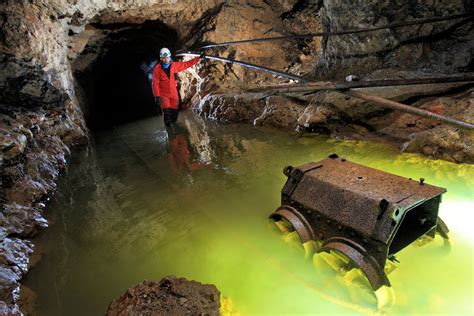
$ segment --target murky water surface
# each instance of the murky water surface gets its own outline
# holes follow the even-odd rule
[[[241,315],[348,314],[378,314],[375,300],[365,288],[346,285],[344,279],[330,270],[316,269],[311,260],[305,260],[301,251],[287,243],[268,226],[267,217],[279,205],[281,189],[286,178],[281,171],[287,163],[295,166],[322,159],[335,152],[349,160],[403,176],[414,178],[424,177],[427,183],[448,188],[439,213],[451,230],[451,248],[446,247],[439,236],[431,243],[423,247],[408,246],[398,254],[399,266],[389,277],[396,294],[396,304],[385,313],[392,315],[473,314],[473,283],[474,167],[424,159],[414,155],[400,155],[396,150],[385,145],[351,141],[338,141],[321,136],[297,137],[283,133],[235,125],[215,125],[186,113],[180,116],[181,127],[174,136],[168,137],[160,118],[156,117],[124,126],[96,135],[94,145],[74,155],[70,166],[49,206],[47,214],[52,226],[40,235],[36,242],[43,259],[26,276],[26,285],[38,293],[38,308],[41,315],[101,315],[106,311],[109,303],[129,287],[146,279],[158,280],[167,275],[175,275],[216,285]]]

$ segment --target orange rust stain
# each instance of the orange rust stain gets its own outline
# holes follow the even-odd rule
[[[445,109],[444,108],[444,104],[438,101],[437,101],[430,103],[425,106],[426,110],[427,110],[434,113],[439,114],[443,114]]]

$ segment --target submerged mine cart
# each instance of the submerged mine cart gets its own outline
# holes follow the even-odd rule
[[[423,177],[418,181],[408,179],[347,161],[331,154],[328,159],[294,168],[290,166],[284,167],[284,173],[288,178],[282,190],[282,205],[270,217],[283,230],[289,227],[298,234],[306,250],[312,247],[316,255],[333,254],[347,258],[345,272],[358,267],[367,278],[378,300],[379,307],[390,305],[393,300],[393,294],[386,272],[386,265],[395,259],[394,254],[421,237],[426,236],[434,237],[436,231],[447,241],[448,229],[438,216],[441,195],[447,191],[443,188],[425,184]]]

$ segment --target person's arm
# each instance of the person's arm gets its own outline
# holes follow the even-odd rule
[[[152,82],[152,86],[153,94],[155,98],[159,97],[160,93],[159,82],[159,68],[157,64],[154,68],[153,73]]]
[[[191,67],[196,64],[200,61],[200,57],[196,57],[186,62],[174,62],[175,66],[175,70],[176,72],[180,72],[185,70],[190,67]]]

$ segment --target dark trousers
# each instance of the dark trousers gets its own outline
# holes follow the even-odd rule
[[[168,108],[164,108],[163,111],[164,122],[166,126],[170,126],[173,123],[177,122],[178,116],[179,113],[177,109]]]

